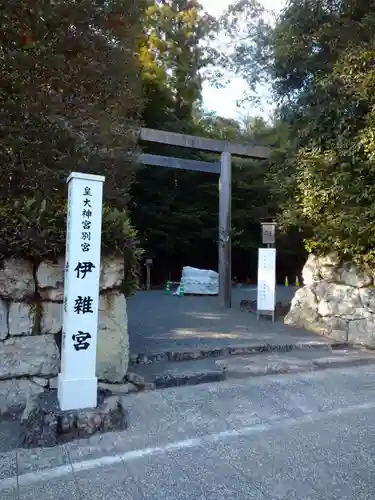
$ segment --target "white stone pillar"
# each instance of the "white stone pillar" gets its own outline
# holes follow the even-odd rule
[[[63,327],[61,354],[61,371],[58,378],[58,400],[62,410],[70,410],[97,407],[97,397],[96,356],[98,317],[100,267],[102,208],[103,186],[105,178],[101,176],[72,172],[68,178],[68,205],[64,294]]]

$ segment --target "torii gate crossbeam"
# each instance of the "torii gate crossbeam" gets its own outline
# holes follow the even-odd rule
[[[238,144],[226,141],[156,130],[154,129],[142,128],[140,132],[140,140],[144,141],[221,153],[220,162],[214,163],[148,154],[142,154],[139,158],[140,162],[149,165],[197,171],[209,172],[219,174],[219,256],[219,301],[221,306],[225,308],[231,308],[232,281],[231,270],[231,194],[232,176],[231,155],[236,155],[265,160],[269,158],[269,151],[266,147],[247,144]]]

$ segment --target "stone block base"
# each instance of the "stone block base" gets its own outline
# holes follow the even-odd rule
[[[98,391],[98,407],[91,409],[63,411],[59,407],[56,390],[32,396],[29,400],[21,418],[21,422],[23,430],[22,434],[21,445],[26,448],[41,447],[49,447],[78,438],[86,438],[96,433],[118,430],[123,430],[127,428],[128,415],[123,405],[123,397],[110,395],[108,391]]]

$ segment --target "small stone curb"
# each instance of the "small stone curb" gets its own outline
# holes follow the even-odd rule
[[[190,385],[199,385],[204,383],[217,382],[222,381],[226,379],[226,375],[224,369],[221,373],[213,370],[214,371],[210,371],[193,374],[192,375],[176,376],[171,377],[169,376],[156,378],[154,382],[155,388],[160,389]]]
[[[220,371],[216,370],[199,372],[190,374],[173,375],[167,374],[164,376],[158,376],[154,378],[152,382],[147,382],[144,376],[130,372],[128,374],[128,378],[132,380],[134,384],[136,384],[135,379],[140,390],[145,391],[149,390],[162,389],[190,385],[199,385],[204,383],[224,381],[226,378],[225,368]]]
[[[162,389],[187,385],[195,385],[212,382],[218,382],[226,380],[272,375],[282,375],[296,373],[310,372],[333,368],[340,368],[360,366],[375,364],[375,355],[374,357],[344,358],[328,358],[305,360],[290,359],[290,361],[286,360],[279,360],[270,361],[265,357],[263,362],[261,357],[256,363],[237,368],[226,364],[230,358],[215,361],[218,370],[205,370],[201,372],[181,373],[168,373],[157,375],[151,380],[137,373],[132,372],[128,373],[128,377],[132,382],[137,384],[140,390],[147,390]],[[195,365],[192,361],[192,369]]]
[[[361,358],[357,359],[353,359],[345,361],[346,360],[331,360],[313,361],[315,369],[319,369],[340,368],[362,366],[368,365],[375,364],[375,359],[367,358]]]
[[[129,371],[128,372],[126,376],[126,377],[129,382],[133,384],[139,389],[144,389],[146,382],[144,377],[136,373]]]
[[[129,381],[121,384],[116,384],[101,382],[98,383],[98,388],[103,391],[108,391],[111,395],[122,396],[136,392],[138,392],[138,388],[136,384],[132,383],[129,379]]]
[[[375,364],[375,359],[367,358],[369,359],[363,358],[362,359],[342,360],[329,360],[323,361],[315,360],[302,362],[295,364],[281,366],[276,368],[274,367],[269,367],[265,366],[264,369],[257,367],[250,368],[249,370],[238,371],[234,370],[225,370],[227,375],[226,380],[235,379],[240,379],[270,375],[283,375],[297,373],[302,373],[318,371],[322,371],[327,369],[346,368],[351,368]]]
[[[222,357],[240,355],[245,355],[258,354],[264,352],[289,352],[295,349],[312,350],[326,350],[339,349],[348,347],[347,342],[339,342],[329,343],[317,341],[311,341],[307,342],[298,342],[295,344],[284,345],[278,344],[265,344],[242,346],[230,346],[221,348],[180,351],[168,351],[156,353],[130,355],[130,366],[140,364],[156,363],[166,361],[174,362],[179,361],[199,360],[209,358]]]

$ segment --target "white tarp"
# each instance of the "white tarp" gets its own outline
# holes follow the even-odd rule
[[[183,267],[181,280],[184,285],[184,293],[187,294],[210,295],[217,295],[219,287],[219,277],[218,273],[214,271],[195,268],[188,266]],[[176,289],[175,295],[180,295],[180,286]]]

